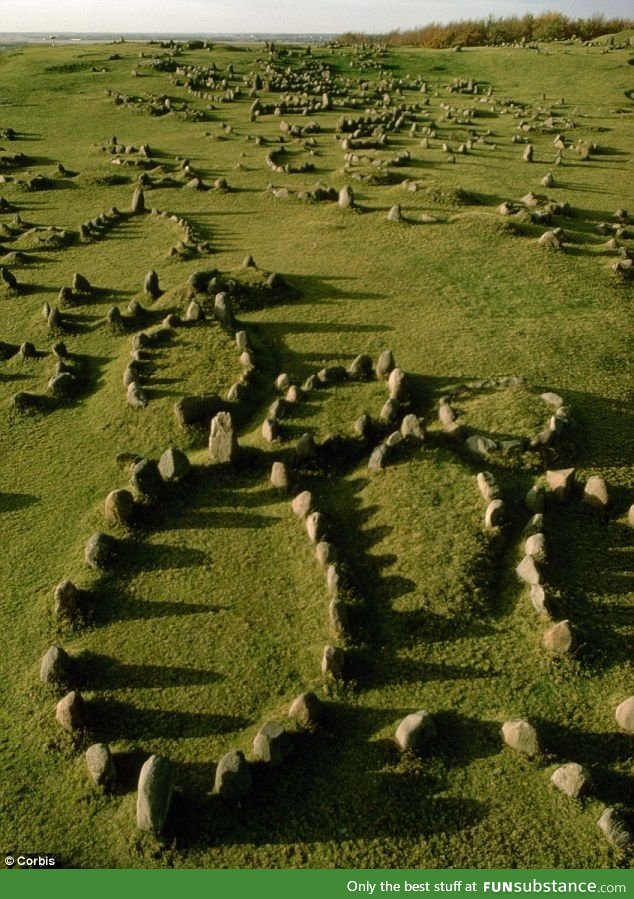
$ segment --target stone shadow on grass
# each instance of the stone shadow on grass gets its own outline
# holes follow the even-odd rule
[[[121,702],[114,699],[99,696],[89,702],[90,720],[98,740],[109,741],[123,740],[178,739],[197,738],[237,732],[249,725],[248,720],[237,716],[219,714],[191,712],[158,708],[141,708],[126,702]]]
[[[76,665],[85,689],[115,690],[121,688],[165,688],[211,684],[223,679],[223,675],[210,670],[168,665],[123,664],[115,658],[86,650],[76,657]]]

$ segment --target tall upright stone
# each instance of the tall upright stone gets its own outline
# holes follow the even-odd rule
[[[234,430],[230,413],[222,411],[218,413],[211,421],[209,444],[209,452],[212,463],[217,464],[230,464],[234,462],[238,451],[238,441]]]

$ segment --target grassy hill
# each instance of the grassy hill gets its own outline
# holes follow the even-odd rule
[[[631,746],[615,724],[614,709],[632,690],[631,548],[627,512],[633,498],[630,356],[631,286],[611,268],[621,257],[607,241],[632,249],[632,227],[615,221],[617,208],[631,209],[632,99],[628,51],[559,45],[533,50],[393,51],[384,56],[333,47],[313,49],[312,61],[329,68],[333,109],[275,115],[270,64],[305,106],[291,72],[306,72],[304,50],[269,53],[261,45],[170,52],[154,45],[25,47],[0,53],[0,197],[0,264],[17,278],[18,290],[0,288],[2,360],[0,367],[1,664],[0,841],[7,848],[57,851],[67,865],[87,867],[605,867],[629,864],[596,829],[604,805],[624,805],[631,782]],[[213,295],[198,297],[209,315],[150,348],[142,369],[147,408],[129,407],[122,382],[133,335],[186,310],[190,275],[214,269],[221,283],[236,282],[238,328],[248,331],[257,369],[245,400],[232,406],[243,456],[232,471],[209,464],[206,428],[181,428],[171,409],[186,394],[226,393],[242,371],[233,335],[212,319]],[[410,379],[411,409],[428,423],[425,444],[400,451],[385,470],[372,473],[352,425],[364,411],[377,418],[388,392],[380,380],[326,386],[306,394],[272,445],[260,434],[281,371],[298,385],[315,372],[388,349]],[[346,679],[328,683],[319,672],[323,646],[332,641],[324,576],[289,501],[268,483],[273,460],[295,465],[295,441],[306,431],[321,445],[336,431],[349,439],[318,463],[296,466],[295,487],[311,489],[353,579]],[[523,496],[547,468],[576,467],[578,484],[600,473],[610,486],[610,512],[598,515],[579,500],[548,502],[545,524],[553,620],[570,619],[578,635],[578,652],[554,659],[542,644],[545,627],[515,575],[527,517]],[[255,792],[236,809],[213,795],[214,765],[231,748],[252,756],[252,738],[267,719],[284,723],[293,697],[312,689],[327,703],[324,723],[313,733],[296,733],[294,751],[278,770],[254,765]],[[106,524],[105,495],[129,483],[116,455],[126,452],[157,460],[169,445],[186,451],[194,467],[190,477],[140,512],[130,531]],[[505,441],[538,434],[550,414],[539,394],[556,390],[573,410],[570,436],[552,448],[475,456],[449,439],[437,419],[439,398],[470,382],[452,401],[467,432]],[[39,659],[53,642],[69,652],[90,714],[89,734],[69,736],[55,722],[56,693],[39,682]],[[176,795],[163,839],[142,834],[134,822],[139,767],[152,752],[168,757],[175,766]],[[338,120],[400,105],[413,107],[382,148],[359,149],[346,171]],[[398,753],[393,737],[400,719],[419,708],[432,712],[438,740],[421,756]],[[488,537],[475,475],[493,470],[509,512],[503,535]],[[102,794],[88,782],[83,750],[93,741],[108,742],[118,767],[117,789]],[[522,716],[537,726],[544,752],[531,760],[502,747],[500,725]],[[568,760],[588,767],[595,789],[581,802],[554,791],[548,775]],[[53,612],[53,588],[66,577],[87,593],[82,620],[59,622]],[[96,289],[61,308],[65,332],[52,334],[42,314],[78,272]],[[64,401],[46,391],[57,361],[50,348],[60,338],[66,345],[77,394]],[[118,538],[116,560],[101,574],[84,566],[84,544],[98,530]],[[318,184],[353,188],[356,210],[298,197]],[[145,206],[170,215],[128,213],[140,172],[145,174]],[[183,69],[215,63],[215,85],[186,90],[187,77],[213,78]],[[539,246],[539,235],[559,225],[565,232],[562,250]],[[158,272],[162,294],[155,302],[142,293],[148,270]],[[17,391],[38,396],[36,411],[20,412],[11,403]],[[254,290],[270,272],[279,273],[292,290]],[[530,213],[550,202],[571,207],[536,224]],[[251,115],[253,72],[263,79],[257,96],[270,113]],[[280,122],[320,127],[296,140]],[[456,79],[476,80],[479,92],[447,91]],[[277,162],[303,171],[272,171],[266,155],[282,146]],[[120,328],[106,321],[113,304],[128,318]],[[101,214],[109,215],[83,239],[78,229]],[[133,320],[125,310],[135,299],[146,315]],[[249,253],[265,276],[240,268]],[[560,132],[566,140],[560,166],[553,142]],[[32,341],[37,355],[25,359],[15,350]],[[505,200],[518,203],[510,217],[497,212]],[[398,203],[406,223],[386,220]],[[534,146],[533,163],[522,160],[527,141]],[[532,190],[537,208],[518,202]],[[196,176],[207,190],[184,186]]]

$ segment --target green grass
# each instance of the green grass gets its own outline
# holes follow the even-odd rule
[[[85,867],[342,867],[607,867],[627,864],[596,830],[601,808],[626,801],[632,751],[616,728],[613,709],[631,690],[631,558],[625,515],[632,498],[628,357],[631,291],[613,278],[597,223],[634,204],[628,181],[632,141],[629,52],[551,45],[540,53],[506,48],[446,52],[402,50],[387,59],[394,77],[425,76],[438,137],[427,151],[404,130],[391,137],[385,156],[409,148],[412,158],[393,184],[378,186],[348,180],[333,130],[341,110],[314,115],[321,127],[310,174],[273,175],[264,160],[280,130],[274,115],[250,123],[248,88],[235,104],[197,99],[148,66],[151,47],[117,45],[120,61],[109,60],[111,47],[21,48],[0,53],[0,124],[19,133],[3,150],[31,157],[0,190],[27,223],[73,229],[112,206],[128,209],[138,169],[112,165],[101,148],[114,134],[124,145],[148,143],[165,176],[177,178],[182,157],[207,185],[224,175],[232,191],[195,192],[169,186],[146,191],[146,205],[185,217],[214,251],[185,261],[167,255],[183,234],[179,224],[155,216],[127,217],[94,243],[44,250],[34,233],[0,237],[2,247],[28,256],[9,265],[25,291],[0,296],[3,342],[33,341],[42,355],[28,362],[16,356],[0,364],[1,661],[0,844],[10,849],[58,851],[66,864]],[[431,425],[425,449],[409,451],[383,473],[370,477],[364,460],[302,477],[332,521],[333,535],[357,581],[348,684],[325,689],[318,666],[329,636],[324,578],[289,503],[267,484],[272,460],[291,457],[291,436],[345,433],[364,410],[377,415],[387,395],[383,383],[349,384],[314,392],[285,425],[288,442],[271,448],[259,434],[279,371],[298,383],[321,368],[389,347],[411,377],[415,408]],[[544,467],[534,454],[492,463],[511,511],[510,538],[504,546],[489,545],[482,535],[483,504],[474,484],[479,464],[446,443],[434,421],[437,398],[460,382],[522,374],[528,386],[472,392],[455,401],[468,429],[502,437],[534,434],[547,421],[540,390],[559,391],[573,407],[576,439],[548,463],[577,466],[579,480],[600,471],[610,485],[614,507],[605,521],[574,504],[549,511],[547,525],[556,618],[571,618],[584,643],[576,659],[553,663],[542,646],[543,627],[512,572],[519,558],[523,495]],[[281,272],[296,292],[238,317],[254,344],[260,374],[238,417],[245,464],[234,474],[215,472],[206,462],[206,433],[178,428],[171,407],[184,393],[225,392],[241,373],[231,336],[208,320],[151,352],[147,382],[149,406],[140,413],[127,407],[121,378],[129,357],[130,338],[105,327],[106,310],[138,298],[151,309],[150,324],[184,308],[187,277],[203,267],[234,275],[248,252],[265,271]],[[115,565],[99,578],[83,566],[83,544],[104,527],[103,499],[127,480],[114,458],[125,450],[157,458],[169,444],[186,449],[195,464],[193,476],[129,533],[110,529],[121,541]],[[586,162],[569,150],[556,168],[552,134],[531,133],[536,162],[524,164],[513,111],[476,117],[476,132],[492,131],[491,142],[447,165],[439,146],[466,140],[467,127],[442,120],[441,101],[461,108],[480,98],[445,92],[452,79],[472,77],[494,88],[494,98],[511,98],[575,120],[567,137],[595,141],[600,149]],[[257,727],[270,718],[284,719],[293,696],[313,688],[328,701],[327,721],[318,733],[297,736],[294,754],[279,771],[257,770],[254,796],[239,809],[227,809],[211,794],[215,761],[232,747],[249,753]],[[53,641],[78,658],[79,684],[92,709],[94,736],[111,744],[121,774],[114,796],[99,795],[88,783],[81,743],[61,735],[54,719],[55,696],[38,683],[38,660]],[[89,302],[66,311],[75,328],[64,340],[86,376],[78,399],[43,414],[18,415],[9,406],[16,390],[44,393],[54,365],[42,309],[78,271],[100,289]],[[135,830],[135,783],[141,761],[155,751],[176,763],[177,792],[164,841]],[[538,227],[508,225],[495,208],[530,191],[571,203],[572,217],[560,220],[572,243],[560,254],[537,246]],[[438,745],[423,758],[399,758],[392,737],[401,717],[421,707],[433,712],[440,730]],[[92,611],[82,626],[59,628],[52,615],[52,589],[65,576],[90,591]],[[186,122],[176,111],[160,118],[114,104],[105,92],[166,95],[206,114],[203,122]],[[499,724],[520,715],[537,722],[546,751],[536,762],[501,749]],[[564,760],[590,767],[596,793],[580,804],[550,790],[548,773]],[[238,80],[258,66],[262,48],[184,53],[185,63],[234,65]],[[294,196],[317,183],[353,185],[360,214]],[[339,78],[376,80],[378,71],[350,69],[347,54],[318,50]],[[443,220],[439,225],[392,225],[385,218],[395,202],[412,221],[427,211]],[[148,269],[158,271],[164,295],[154,305],[141,296]],[[30,194],[14,179],[49,176],[56,188]],[[278,201],[265,189],[270,182],[295,192]],[[556,187],[543,189],[540,179],[552,169]],[[423,95],[404,89],[404,102],[417,103]],[[400,185],[404,178],[420,182],[416,193]],[[59,177],[58,161],[76,176]],[[267,136],[262,148],[246,137]]]

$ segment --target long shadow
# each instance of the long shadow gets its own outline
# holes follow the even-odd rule
[[[33,505],[38,503],[42,500],[39,496],[23,493],[0,493],[0,512],[10,512],[19,510]]]
[[[564,726],[554,721],[536,719],[534,723],[543,739],[545,747],[562,762],[572,761],[586,765],[591,773],[595,793],[599,799],[607,804],[619,804],[631,797],[633,784],[629,763],[632,753],[631,735],[616,732],[608,733],[601,733]]]
[[[202,685],[218,682],[224,676],[209,670],[183,667],[141,664],[123,664],[114,658],[85,650],[76,657],[77,667],[86,688],[110,690],[121,688],[163,688]]]
[[[192,547],[184,547],[130,540],[119,542],[116,552],[117,558],[115,566],[124,568],[128,573],[133,570],[138,571],[166,571],[176,569],[184,569],[195,568],[207,561],[207,555],[202,551]]]
[[[124,594],[117,594],[118,588],[116,582],[109,586],[109,580],[103,579],[91,594],[96,599],[92,612],[92,619],[96,625],[106,624],[112,621],[142,621],[154,619],[171,618],[176,616],[210,614],[220,612],[224,607],[203,603],[194,603],[171,600],[160,600],[134,599]]]
[[[254,792],[237,808],[210,794],[214,765],[201,763],[179,766],[179,781],[184,784],[183,794],[175,798],[169,825],[180,849],[212,845],[305,843],[379,838],[404,837],[425,839],[433,835],[456,833],[477,823],[486,812],[485,802],[462,798],[458,800],[436,795],[446,785],[446,764],[432,757],[403,759],[391,741],[372,739],[377,730],[399,720],[412,709],[363,709],[344,707],[329,712],[328,730],[294,736],[294,750],[279,770],[254,765]],[[472,745],[479,747],[485,739],[480,735]]]
[[[89,708],[92,727],[98,739],[109,741],[116,740],[143,740],[156,738],[177,739],[195,738],[239,732],[250,723],[247,719],[229,715],[196,713],[158,708],[141,708],[108,698],[98,697],[91,701]]]

